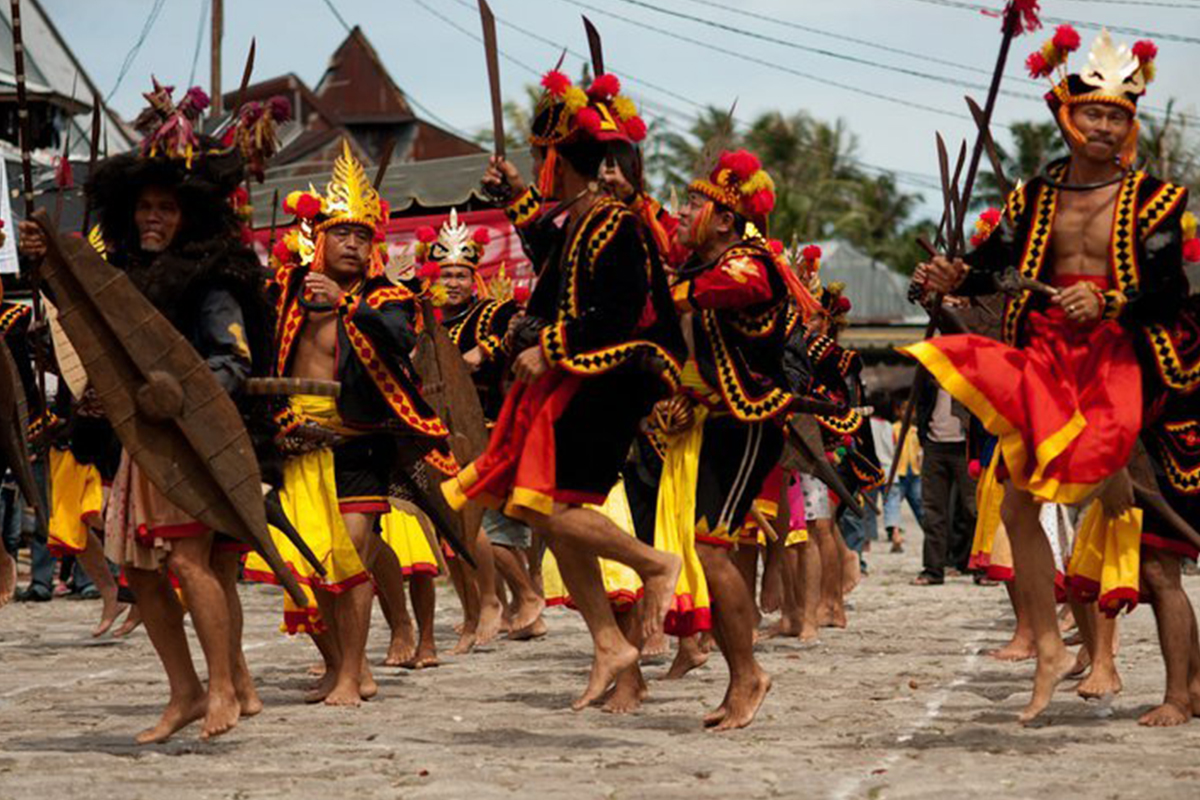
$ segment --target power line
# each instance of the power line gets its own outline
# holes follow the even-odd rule
[[[348,34],[351,32],[352,28],[343,17],[335,5],[332,0],[323,0],[324,4]]]
[[[1063,24],[1069,24],[1091,29],[1106,28],[1111,31],[1142,37],[1151,37],[1163,40],[1180,42],[1190,44],[1200,44],[1200,38],[1169,33],[1152,31],[1125,26],[1094,22],[1073,20],[1058,17],[1042,16],[1041,20],[1045,23],[1054,25]],[[993,15],[997,13],[994,9],[974,3],[964,2],[960,0],[910,0],[910,1],[983,13]]]
[[[973,121],[967,115],[913,101],[908,101],[846,83],[825,78],[764,59],[741,52],[725,48],[641,21],[577,0],[559,0],[605,16],[612,17],[640,28],[650,30],[665,36],[702,47],[711,52],[717,52],[770,69],[806,79],[825,86],[831,86],[849,92],[907,108],[921,110],[942,116],[963,120]],[[998,123],[996,127],[1009,127]]]
[[[201,0],[200,7],[200,12],[191,67],[187,84],[189,87],[194,85],[195,76],[196,72],[203,39],[203,35],[206,27],[205,23],[208,17],[210,0]]]
[[[891,176],[901,182],[927,189],[940,189],[940,185],[933,176],[891,169],[870,164],[852,156],[845,156],[847,162],[869,171]],[[707,109],[711,107],[672,90],[660,87],[625,73],[623,77],[627,80],[662,92],[700,109]],[[482,37],[439,12],[429,7],[424,0],[412,0],[417,4],[459,32],[478,42],[482,42]],[[563,49],[561,43],[510,22],[500,17],[496,17],[498,22],[557,50]],[[509,55],[503,49],[499,49],[499,55],[540,77],[541,73]],[[807,144],[804,149],[812,154],[837,155],[833,151]],[[661,118],[664,124],[680,133],[690,135],[691,131],[681,127],[667,118]],[[676,111],[672,112],[693,124],[698,122],[698,118]],[[567,53],[590,64],[590,58],[566,48]],[[465,0],[454,0],[469,11],[475,9]],[[736,125],[740,122],[735,119],[732,123]]]
[[[751,31],[731,25],[682,12],[664,8],[643,0],[621,0],[621,2],[648,10],[663,15],[693,22],[726,32],[793,49],[835,59],[944,84],[982,91],[987,91],[987,85],[953,78],[904,67],[885,64],[845,53],[809,46]],[[1036,95],[1002,90],[1002,94],[1027,99],[1040,100]]]
[[[106,105],[110,101],[118,89],[149,34],[164,6],[166,0],[155,0],[137,40],[125,56],[113,87],[105,98]]]

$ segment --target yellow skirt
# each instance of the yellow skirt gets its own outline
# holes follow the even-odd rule
[[[102,480],[98,469],[93,465],[81,465],[69,450],[51,448],[49,454],[51,501],[51,514],[48,546],[52,555],[59,557],[81,553],[87,546],[89,528],[101,527],[104,496]]]
[[[381,518],[381,535],[383,540],[395,553],[405,576],[416,575],[424,575],[437,576],[440,572],[437,559],[420,521],[414,516],[398,509],[393,509]]]
[[[1094,501],[1086,513],[1076,537],[1067,571],[1067,583],[1070,593],[1081,602],[1098,601],[1100,609],[1110,616],[1115,616],[1122,610],[1135,608],[1140,598],[1140,555],[1143,514],[1141,509],[1133,508],[1117,518],[1107,516],[1100,501]]]
[[[1009,545],[1007,533],[1001,520],[1001,508],[1005,494],[1003,484],[997,479],[997,469],[1001,460],[997,452],[980,478],[977,487],[977,522],[969,564],[970,570],[986,570],[988,577],[994,580],[1010,581],[1013,576],[1011,549]]]
[[[635,571],[621,563],[600,558],[600,568],[605,591],[615,611],[625,611],[640,599],[643,589],[640,578]],[[601,506],[589,505],[585,506],[603,514],[630,536],[635,536],[633,522],[623,481],[618,481]],[[547,606],[563,605],[574,608],[570,595],[563,582],[553,552],[548,549],[543,558],[542,567],[543,588]]]

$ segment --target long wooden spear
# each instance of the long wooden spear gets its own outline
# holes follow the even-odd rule
[[[948,252],[957,255],[957,245],[961,243],[964,218],[969,205],[985,144],[985,131],[989,128],[1013,40],[1022,30],[1022,0],[1009,0],[1003,13],[1002,38],[981,119],[976,122],[981,131],[977,134],[955,214],[946,237]],[[913,379],[898,440],[902,448],[911,428],[918,390],[921,384],[922,369],[918,368]],[[938,328],[944,297],[937,293],[929,309],[929,322],[922,339],[930,339]],[[900,461],[897,457],[884,490],[885,495],[890,490],[895,478],[896,466]]]

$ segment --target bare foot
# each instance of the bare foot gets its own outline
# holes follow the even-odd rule
[[[304,699],[306,703],[313,704],[323,702],[333,690],[337,682],[337,675],[335,670],[326,669],[319,679],[306,694]]]
[[[814,625],[806,623],[802,623],[800,632],[798,637],[802,645],[816,645],[819,641],[819,628]]]
[[[669,654],[670,644],[666,634],[660,631],[645,642],[642,648],[642,662],[662,656]]]
[[[1091,665],[1091,657],[1086,647],[1080,647],[1075,660],[1074,664],[1065,677],[1072,679],[1082,677]]]
[[[491,644],[500,633],[503,608],[498,599],[492,597],[490,602],[481,602],[479,620],[476,628],[475,645],[484,646]]]
[[[234,669],[233,680],[236,697],[242,718],[255,716],[263,710],[263,704],[258,694],[252,677],[249,672],[239,667]]]
[[[125,619],[119,627],[112,631],[113,638],[121,638],[126,636],[140,626],[142,621],[141,613],[139,609],[136,605],[131,605]]]
[[[173,699],[169,702],[157,724],[143,731],[136,736],[135,742],[141,745],[164,742],[175,733],[195,721],[205,716],[207,704],[207,699],[202,693],[177,700]]]
[[[1035,672],[1033,694],[1029,703],[1020,714],[1018,718],[1022,724],[1028,724],[1037,718],[1049,704],[1057,686],[1072,668],[1074,661],[1069,652],[1063,649],[1057,658],[1052,659],[1047,663],[1039,662]]]
[[[324,699],[324,705],[342,707],[360,707],[363,700],[361,674],[344,677],[336,681],[332,689]]]
[[[765,584],[762,590],[760,600],[760,609],[762,614],[771,614],[777,611],[781,610],[781,589],[778,581]]]
[[[743,728],[751,724],[771,687],[772,683],[766,672],[758,668],[755,675],[748,680],[731,685],[725,706],[726,712],[723,718],[710,727],[712,731],[719,732]]]
[[[682,567],[682,559],[674,554],[660,553],[663,559],[663,567],[661,572],[641,576],[644,588],[643,605],[643,639],[651,639],[655,633],[660,632],[667,614],[670,609]]]
[[[371,699],[378,694],[379,688],[371,670],[364,657],[362,668],[359,679],[359,694],[362,700],[367,700]]]
[[[990,657],[999,661],[1016,662],[1036,658],[1036,650],[1032,641],[1023,637],[1019,639],[1014,637],[1011,641],[999,648],[986,652]]]
[[[327,665],[323,662],[316,662],[309,667],[307,671],[309,675],[319,678],[325,675],[327,670]]]
[[[1161,705],[1147,712],[1139,718],[1138,724],[1147,727],[1172,727],[1185,724],[1190,721],[1193,712],[1190,703],[1179,703],[1168,700]]]
[[[92,632],[92,637],[97,637],[101,636],[109,630],[116,621],[119,616],[128,608],[127,604],[118,602],[116,593],[114,590],[110,596],[103,599],[101,618],[99,622]]]
[[[843,566],[843,580],[842,584],[843,596],[847,596],[851,594],[861,582],[862,576],[861,565],[856,555],[848,559]]]
[[[783,615],[778,622],[771,626],[766,632],[766,638],[799,637],[802,629],[802,624],[800,620],[795,619],[789,615]]]
[[[404,669],[418,670],[430,668],[435,668],[441,665],[437,655],[436,648],[433,644],[428,644],[422,643],[414,655],[413,658],[401,665]]]
[[[539,621],[546,606],[544,599],[535,595],[532,599],[518,604],[512,616],[511,632],[509,638],[516,638],[516,634],[521,633],[531,628]]]
[[[383,666],[396,667],[401,666],[414,657],[416,650],[416,635],[411,618],[400,622],[393,628],[388,651],[383,662]]]
[[[200,736],[203,741],[224,734],[236,727],[241,714],[235,691],[213,693],[210,689],[208,696],[205,716]]]
[[[17,579],[17,564],[7,551],[0,547],[0,608],[12,601],[16,589]]]
[[[848,624],[844,606],[839,605],[835,607],[823,606],[817,609],[818,626],[820,627],[845,629]]]
[[[1123,687],[1121,679],[1115,666],[1110,661],[1094,664],[1090,674],[1077,686],[1077,694],[1086,699],[1095,699],[1120,693]]]
[[[581,711],[601,699],[609,687],[621,674],[637,663],[638,650],[627,642],[623,642],[622,646],[613,651],[604,651],[597,649],[586,689],[572,704],[572,710]]]
[[[1191,707],[1193,716],[1200,716],[1200,674],[1191,680],[1188,688]]]
[[[475,627],[465,627],[461,633],[458,641],[451,651],[451,655],[464,655],[470,653],[474,648],[477,642],[477,637]]]
[[[680,639],[675,659],[663,679],[668,680],[677,680],[682,678],[689,672],[706,664],[710,654],[692,637],[685,639]]]
[[[608,695],[601,710],[605,712],[620,715],[632,713],[640,709],[643,701],[648,694],[648,689],[640,670],[636,663],[618,677],[612,690]]]
[[[546,636],[548,632],[548,628],[543,618],[539,615],[531,625],[522,629],[517,629],[508,634],[507,638],[516,641],[528,641]]]

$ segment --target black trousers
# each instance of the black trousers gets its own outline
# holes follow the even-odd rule
[[[964,568],[969,554],[976,521],[975,481],[970,477],[965,443],[923,442],[923,460],[921,473],[924,526],[923,574],[935,580],[943,580],[947,566]]]

